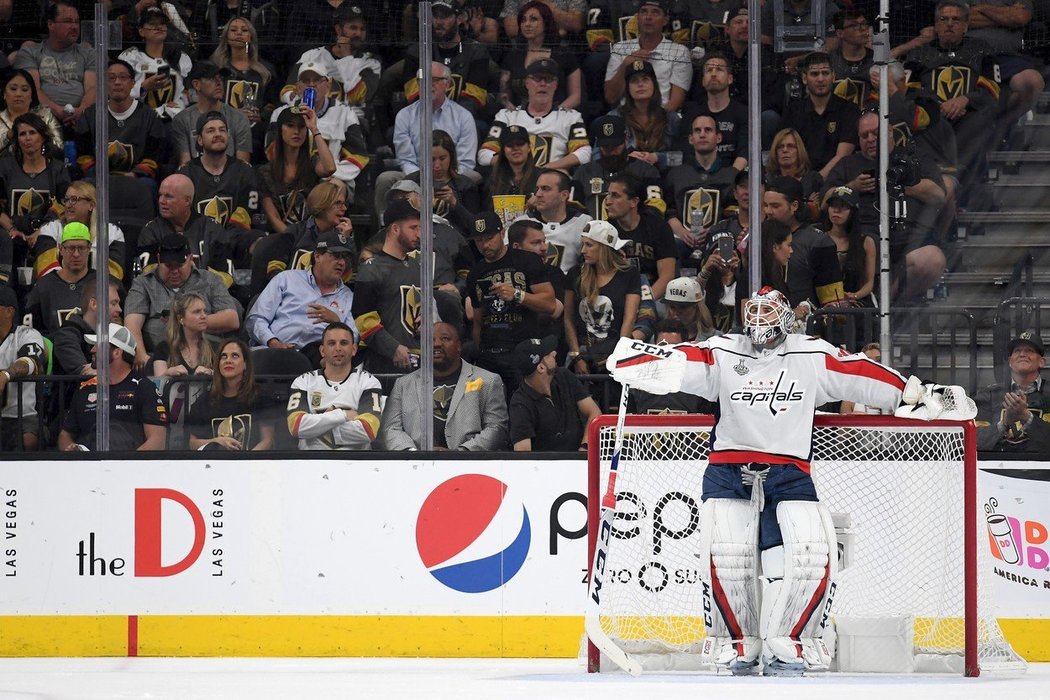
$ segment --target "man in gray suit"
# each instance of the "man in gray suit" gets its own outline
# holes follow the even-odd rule
[[[460,334],[452,324],[440,322],[434,325],[433,357],[434,371],[433,393],[434,415],[434,450],[487,451],[507,449],[508,415],[502,379],[497,375],[461,360]],[[421,409],[418,399],[421,381],[420,370],[397,379],[385,406],[379,440],[382,450],[419,450],[414,436],[420,435]]]

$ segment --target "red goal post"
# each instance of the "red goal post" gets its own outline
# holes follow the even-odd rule
[[[817,415],[814,428],[813,475],[820,498],[835,516],[840,560],[847,564],[840,573],[832,616],[835,631],[845,632],[849,620],[853,628],[874,629],[876,622],[892,620],[915,630],[900,636],[915,658],[902,661],[904,671],[952,670],[976,677],[983,668],[1016,669],[1025,665],[1007,643],[990,608],[990,592],[981,589],[978,532],[976,444],[973,421],[920,421],[870,415]],[[648,668],[693,668],[689,663],[675,664],[668,658],[696,659],[703,632],[696,540],[702,476],[712,415],[628,415],[616,484],[617,512],[607,554],[599,615],[603,631],[630,657],[654,661]],[[601,416],[589,426],[589,567],[594,560],[595,538],[615,432],[615,416]],[[600,671],[600,651],[588,642],[588,671]]]

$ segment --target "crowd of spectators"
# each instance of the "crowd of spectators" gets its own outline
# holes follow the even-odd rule
[[[296,444],[302,449],[415,449],[421,414],[416,392],[421,352],[434,353],[436,443],[447,449],[576,449],[597,409],[591,378],[620,337],[669,341],[702,339],[735,327],[750,257],[759,256],[765,283],[788,295],[800,327],[821,307],[872,306],[881,294],[898,303],[920,300],[944,272],[952,223],[984,176],[986,157],[1044,88],[1039,66],[1018,51],[1032,2],[920,2],[913,35],[896,37],[889,73],[892,172],[878,173],[877,69],[872,65],[870,7],[825,3],[826,17],[814,17],[806,0],[785,4],[785,18],[763,13],[761,122],[750,125],[746,91],[748,11],[742,0],[505,0],[433,0],[433,65],[423,66],[411,30],[416,3],[359,4],[352,0],[283,3],[117,0],[108,5],[125,36],[104,66],[81,39],[82,1],[0,4],[0,382],[4,383],[3,444],[29,449],[92,447],[94,325],[110,319],[110,391],[126,393],[118,446],[255,450]],[[435,342],[421,348],[420,229],[420,171],[429,162],[433,179]],[[895,203],[890,230],[891,289],[880,289],[875,269],[878,187],[883,179]],[[778,51],[775,24],[808,18],[828,31],[823,51]],[[97,157],[109,161],[110,225],[105,238],[97,228]],[[423,154],[418,119],[421,98],[432,100],[432,152]],[[95,275],[104,251],[113,292],[105,314],[95,292]],[[762,132],[763,163],[748,163],[748,132]],[[55,390],[33,378],[48,373],[80,378]],[[104,107],[110,142],[95,144],[95,125]],[[286,374],[302,372],[276,389],[254,375]],[[645,400],[646,410],[683,411],[675,401]],[[748,169],[763,170],[763,191],[749,193]],[[750,230],[762,227],[762,251],[749,250]],[[432,93],[420,95],[422,70],[430,70]],[[105,81],[106,105],[95,104],[96,81]],[[748,212],[752,193],[761,202],[759,222]]]

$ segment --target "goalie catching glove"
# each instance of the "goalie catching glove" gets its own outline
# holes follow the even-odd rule
[[[606,366],[613,378],[623,385],[653,394],[661,395],[678,392],[681,387],[687,360],[683,352],[670,346],[655,345],[632,339],[621,337],[614,350],[607,359]]]
[[[977,408],[973,400],[968,397],[961,386],[953,385],[941,385],[923,382],[913,374],[908,380],[903,392],[901,404],[895,411],[896,417],[924,420],[972,420],[977,414]]]

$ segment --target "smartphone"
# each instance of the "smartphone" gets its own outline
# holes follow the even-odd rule
[[[171,68],[169,64],[164,63],[157,66],[157,75],[169,75]]]
[[[307,87],[303,90],[302,101],[303,105],[311,109],[315,109],[316,97],[316,89],[313,87]]]
[[[734,244],[734,237],[731,235],[724,235],[718,239],[718,253],[724,262],[728,262],[732,260]]]

